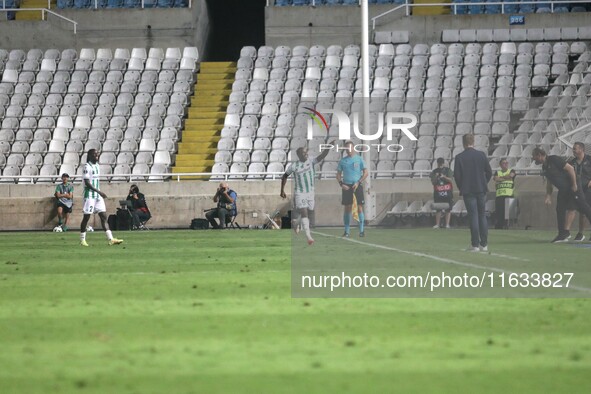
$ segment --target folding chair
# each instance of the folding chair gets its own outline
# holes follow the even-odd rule
[[[232,216],[231,215],[227,215],[225,219],[226,228],[238,229],[242,229],[242,228],[236,221],[236,219],[238,215],[237,214]],[[204,210],[203,212],[203,216],[206,217],[206,213],[210,212],[217,209],[217,206],[216,208],[212,208]],[[238,212],[238,209],[235,211]]]

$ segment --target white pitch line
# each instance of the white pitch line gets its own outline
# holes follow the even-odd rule
[[[497,253],[492,253],[492,252],[488,254],[494,256],[495,256],[507,259],[521,261],[528,262],[531,260],[527,259],[521,258],[508,255],[501,254]]]
[[[489,255],[504,258],[506,259],[520,261],[529,262],[530,260],[517,257],[513,256],[496,253],[488,252],[484,252],[486,253],[480,253],[480,255]]]
[[[462,262],[429,254],[418,252],[409,251],[393,247],[376,244],[371,243],[349,238],[344,238],[337,236],[316,231],[312,233],[331,238],[339,238],[346,241],[355,243],[380,249],[388,250],[417,257],[423,257],[447,264],[456,265],[472,268],[492,271],[509,274],[517,274],[516,272],[494,267],[488,267],[475,264]],[[591,294],[591,288],[576,286],[571,286],[568,288]]]

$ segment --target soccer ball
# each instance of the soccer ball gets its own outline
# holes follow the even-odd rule
[[[89,232],[94,232],[94,230],[91,226],[87,226],[86,231]]]
[[[63,232],[63,230],[61,226],[57,226],[53,228],[53,232],[59,233]]]

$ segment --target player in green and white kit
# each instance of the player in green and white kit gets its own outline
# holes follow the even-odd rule
[[[287,179],[290,175],[294,174],[294,193],[295,207],[298,211],[300,215],[301,225],[307,237],[308,244],[311,245],[315,242],[310,233],[309,211],[314,211],[315,203],[314,189],[315,183],[315,170],[314,166],[322,161],[328,154],[330,150],[326,148],[317,158],[310,158],[308,154],[308,149],[303,147],[299,147],[296,152],[298,160],[289,166],[282,178],[280,197],[286,198],[287,196],[284,190]]]
[[[86,228],[91,214],[98,213],[103,229],[105,230],[109,245],[116,245],[120,244],[124,241],[114,238],[107,222],[106,208],[104,199],[108,196],[99,190],[99,186],[100,168],[98,163],[99,157],[98,151],[94,149],[90,149],[87,154],[87,162],[84,166],[83,176],[84,184],[83,215],[84,214],[80,229],[80,245],[87,247],[89,246],[86,240]]]

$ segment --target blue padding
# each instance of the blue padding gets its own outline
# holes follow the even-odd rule
[[[470,5],[469,8],[469,13],[472,14],[482,14],[483,12],[483,7],[479,5]]]
[[[57,7],[61,9],[68,8],[72,8],[74,4],[73,0],[57,0]]]
[[[74,0],[74,8],[82,9],[91,7],[91,1],[89,0]]]

